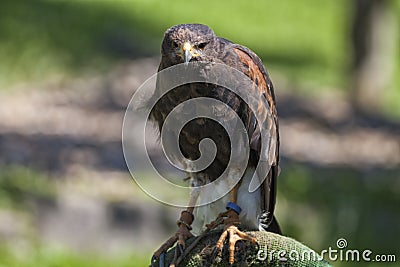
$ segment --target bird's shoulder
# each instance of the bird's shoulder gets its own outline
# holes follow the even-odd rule
[[[241,71],[254,81],[267,99],[270,105],[275,109],[275,97],[272,82],[264,65],[260,58],[259,58],[255,52],[245,46],[238,44],[232,42],[224,38],[218,37],[218,41],[220,45],[220,60],[224,63]]]
[[[256,53],[251,50],[245,46],[238,44],[234,43],[227,39],[221,37],[217,37],[220,47],[220,51],[223,51],[220,54],[220,59],[226,64],[239,69],[247,74],[250,72],[254,75],[261,76],[259,77],[249,77],[252,78],[263,78],[267,84],[268,87],[272,85],[267,71],[263,63]]]

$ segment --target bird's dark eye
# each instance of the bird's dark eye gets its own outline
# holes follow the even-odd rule
[[[204,43],[200,43],[197,47],[200,49],[204,49],[207,44],[205,41]]]
[[[178,47],[178,43],[174,41],[172,41],[172,45],[175,49],[176,48]]]

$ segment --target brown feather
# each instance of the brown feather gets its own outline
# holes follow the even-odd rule
[[[260,99],[257,112],[263,114],[262,123],[269,125],[274,145],[270,149],[269,154],[272,166],[261,188],[263,202],[261,208],[268,216],[267,225],[272,222],[276,196],[276,188],[279,164],[279,141],[278,120],[273,85],[263,64],[256,54],[246,47],[235,44],[223,38],[217,37],[206,25],[190,24],[188,25],[178,25],[168,30],[165,35],[162,46],[162,58],[159,69],[160,70],[176,64],[182,63],[182,59],[174,54],[173,43],[181,44],[189,40],[194,43],[207,42],[202,55],[195,59],[200,61],[222,63],[239,70],[250,78],[261,92],[264,99]],[[246,103],[236,94],[225,88],[214,85],[202,83],[192,83],[183,85],[170,91],[160,99],[151,112],[151,118],[158,123],[160,130],[167,115],[177,105],[191,98],[200,97],[212,97],[225,103],[236,112],[243,122],[248,132],[251,151],[248,167],[256,167],[261,154],[261,137],[262,133],[254,115]],[[198,148],[199,142],[205,138],[212,138],[217,146],[217,154],[213,163],[201,173],[208,176],[210,181],[216,180],[229,163],[231,144],[227,132],[216,122],[202,118],[198,118],[187,124],[182,130],[179,137],[180,148],[185,157],[194,160],[200,156]],[[161,87],[163,81],[157,79],[157,87]],[[269,111],[265,112],[265,100],[269,106]]]
[[[263,210],[271,214],[273,214],[275,206],[277,186],[277,177],[279,173],[279,140],[278,119],[275,98],[272,83],[261,61],[252,51],[245,47],[236,44],[234,50],[245,67],[242,71],[251,79],[256,83],[258,88],[266,99],[269,105],[270,110],[270,114],[272,114],[275,125],[276,132],[275,133],[274,138],[276,138],[276,143],[274,159],[274,165],[272,165],[265,181],[263,182],[262,187],[264,197]],[[261,134],[258,126],[250,140],[251,147],[258,153],[261,145],[260,142]],[[264,108],[264,104],[260,104],[258,108]],[[271,119],[268,116],[265,120]]]

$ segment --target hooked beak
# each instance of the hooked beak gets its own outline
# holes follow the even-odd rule
[[[187,65],[190,60],[191,60],[192,56],[192,47],[190,43],[185,43],[182,49],[183,49],[183,55],[184,63]]]
[[[186,66],[190,61],[191,59],[200,55],[200,53],[195,49],[193,47],[189,42],[185,42],[182,48],[182,57]]]

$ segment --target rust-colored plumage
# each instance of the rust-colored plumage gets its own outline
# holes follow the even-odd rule
[[[260,114],[269,114],[262,117],[266,122],[273,125],[269,134],[273,140],[274,145],[268,152],[272,160],[272,165],[265,180],[261,186],[259,208],[264,215],[253,219],[261,221],[259,225],[266,230],[280,233],[280,229],[273,216],[276,196],[276,182],[279,166],[279,143],[278,120],[273,85],[261,61],[256,54],[246,47],[233,43],[223,38],[217,37],[209,27],[199,24],[186,24],[174,26],[165,33],[162,45],[162,57],[159,70],[188,61],[188,54],[184,48],[189,42],[192,49],[189,61],[213,62],[225,64],[240,71],[250,78],[261,92],[259,109],[267,107],[261,103],[266,101],[269,106],[269,111],[259,110]],[[160,99],[151,112],[151,118],[156,122],[161,130],[166,117],[174,107],[187,100],[198,97],[212,97],[225,103],[239,115],[248,133],[250,149],[249,169],[255,169],[261,154],[261,135],[265,134],[260,129],[255,116],[243,99],[231,91],[217,85],[202,83],[184,84],[170,91]],[[214,121],[202,118],[198,118],[185,125],[180,134],[179,143],[182,154],[186,157],[193,160],[200,156],[199,143],[204,138],[212,138],[217,146],[217,154],[212,164],[202,171],[200,175],[193,175],[194,179],[198,177],[207,177],[207,182],[213,181],[220,176],[229,162],[231,145],[229,137],[223,127]],[[196,185],[205,181],[194,181]],[[255,226],[244,225],[251,229]],[[163,82],[158,80],[158,86]]]

